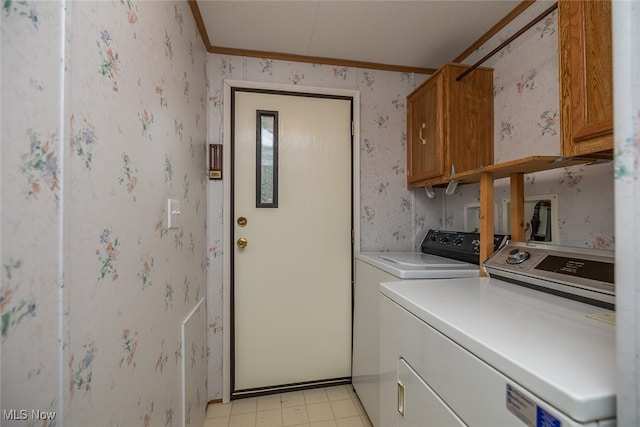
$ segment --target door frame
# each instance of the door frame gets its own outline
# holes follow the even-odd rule
[[[223,151],[223,170],[228,171],[223,183],[223,330],[223,402],[228,403],[231,398],[231,333],[231,286],[232,258],[231,225],[233,221],[229,207],[232,203],[231,182],[232,161],[230,144],[232,132],[231,125],[231,97],[232,89],[238,88],[298,93],[308,93],[316,95],[322,95],[345,96],[353,98],[352,106],[353,127],[352,162],[352,195],[353,253],[358,253],[360,249],[360,105],[360,92],[356,90],[302,86],[224,79],[223,105],[223,145],[228,146]]]

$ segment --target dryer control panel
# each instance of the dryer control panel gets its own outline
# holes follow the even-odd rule
[[[558,246],[554,245],[514,242],[509,242],[483,264],[490,276],[521,285],[612,309],[615,303],[614,253],[609,251]]]

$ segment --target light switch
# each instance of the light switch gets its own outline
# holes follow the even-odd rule
[[[168,229],[177,228],[179,227],[180,207],[180,201],[176,199],[168,199],[168,206],[167,211],[168,215],[167,226]]]

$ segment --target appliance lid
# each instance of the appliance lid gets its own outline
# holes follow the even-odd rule
[[[401,279],[457,278],[462,277],[479,277],[479,248],[480,242],[478,233],[435,230],[430,229],[421,244],[421,252],[363,252],[355,255],[361,260]],[[494,251],[502,246],[509,238],[505,235],[494,235]]]
[[[468,267],[469,263],[452,259],[446,258],[440,256],[430,255],[422,253],[391,253],[378,255],[382,260],[397,264],[401,266],[421,268],[451,268]]]
[[[400,279],[419,279],[473,277],[478,277],[480,269],[478,265],[427,254],[408,252],[362,252],[355,255],[356,259],[360,260]]]

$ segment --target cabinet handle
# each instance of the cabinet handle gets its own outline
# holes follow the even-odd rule
[[[397,402],[397,408],[400,415],[404,417],[405,407],[405,386],[401,380],[398,380],[397,385],[398,389]]]
[[[424,146],[425,143],[426,145],[426,140],[423,136],[423,130],[426,129],[426,123],[422,123],[422,125],[419,131],[419,138]]]

